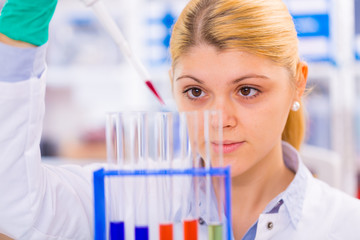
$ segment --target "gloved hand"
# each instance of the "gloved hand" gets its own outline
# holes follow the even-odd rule
[[[21,41],[29,43],[38,46],[42,45],[46,43],[48,39],[48,27],[51,19],[56,8],[57,0],[7,0],[1,12],[0,19],[0,33],[1,33],[12,39]]]

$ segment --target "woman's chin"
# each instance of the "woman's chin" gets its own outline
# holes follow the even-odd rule
[[[224,157],[223,160],[224,166],[230,166],[231,177],[235,177],[241,175],[247,171],[248,169],[247,164],[242,161],[239,157],[235,158],[228,158]]]

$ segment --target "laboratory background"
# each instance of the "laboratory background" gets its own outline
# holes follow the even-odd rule
[[[155,87],[167,104],[162,107],[140,79],[134,69],[126,60],[111,37],[103,28],[91,10],[78,0],[59,0],[50,28],[47,56],[48,72],[46,103],[46,112],[41,147],[44,162],[52,164],[73,163],[81,165],[96,161],[106,161],[105,128],[105,116],[106,112],[143,110],[150,111],[164,111],[175,110],[175,105],[172,99],[168,71],[170,67],[170,57],[168,49],[172,26],[188,0],[104,0],[105,4],[129,43],[132,50],[141,60],[149,71]],[[306,140],[301,152],[304,162],[315,175],[329,184],[354,196],[360,197],[360,9],[360,0],[284,0],[293,16],[300,41],[301,57],[309,63],[308,92],[304,99],[307,114],[307,125]],[[0,0],[0,10],[5,1]]]

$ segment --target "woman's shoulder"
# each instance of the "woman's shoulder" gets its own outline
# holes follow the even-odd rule
[[[309,202],[311,199],[320,201],[322,206],[326,207],[330,205],[334,208],[341,205],[341,210],[345,210],[348,208],[353,208],[360,212],[360,200],[336,188],[330,186],[326,183],[313,177],[309,179],[308,183],[306,195],[308,199],[310,196]],[[360,219],[360,214],[359,217]]]
[[[360,239],[360,231],[357,225],[360,223],[360,200],[338,189],[334,188],[323,182],[315,178],[311,177],[308,182],[307,185],[303,208],[303,220],[306,224],[305,225],[313,224],[317,225],[319,231],[329,236],[329,239]]]

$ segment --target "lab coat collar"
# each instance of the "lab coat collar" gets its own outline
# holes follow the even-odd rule
[[[293,180],[284,192],[280,194],[281,198],[290,218],[292,224],[296,228],[302,216],[302,212],[303,208],[306,191],[307,182],[309,178],[310,173],[301,160],[299,154],[296,149],[286,142],[282,142],[283,152],[283,157],[285,165],[296,174]]]

